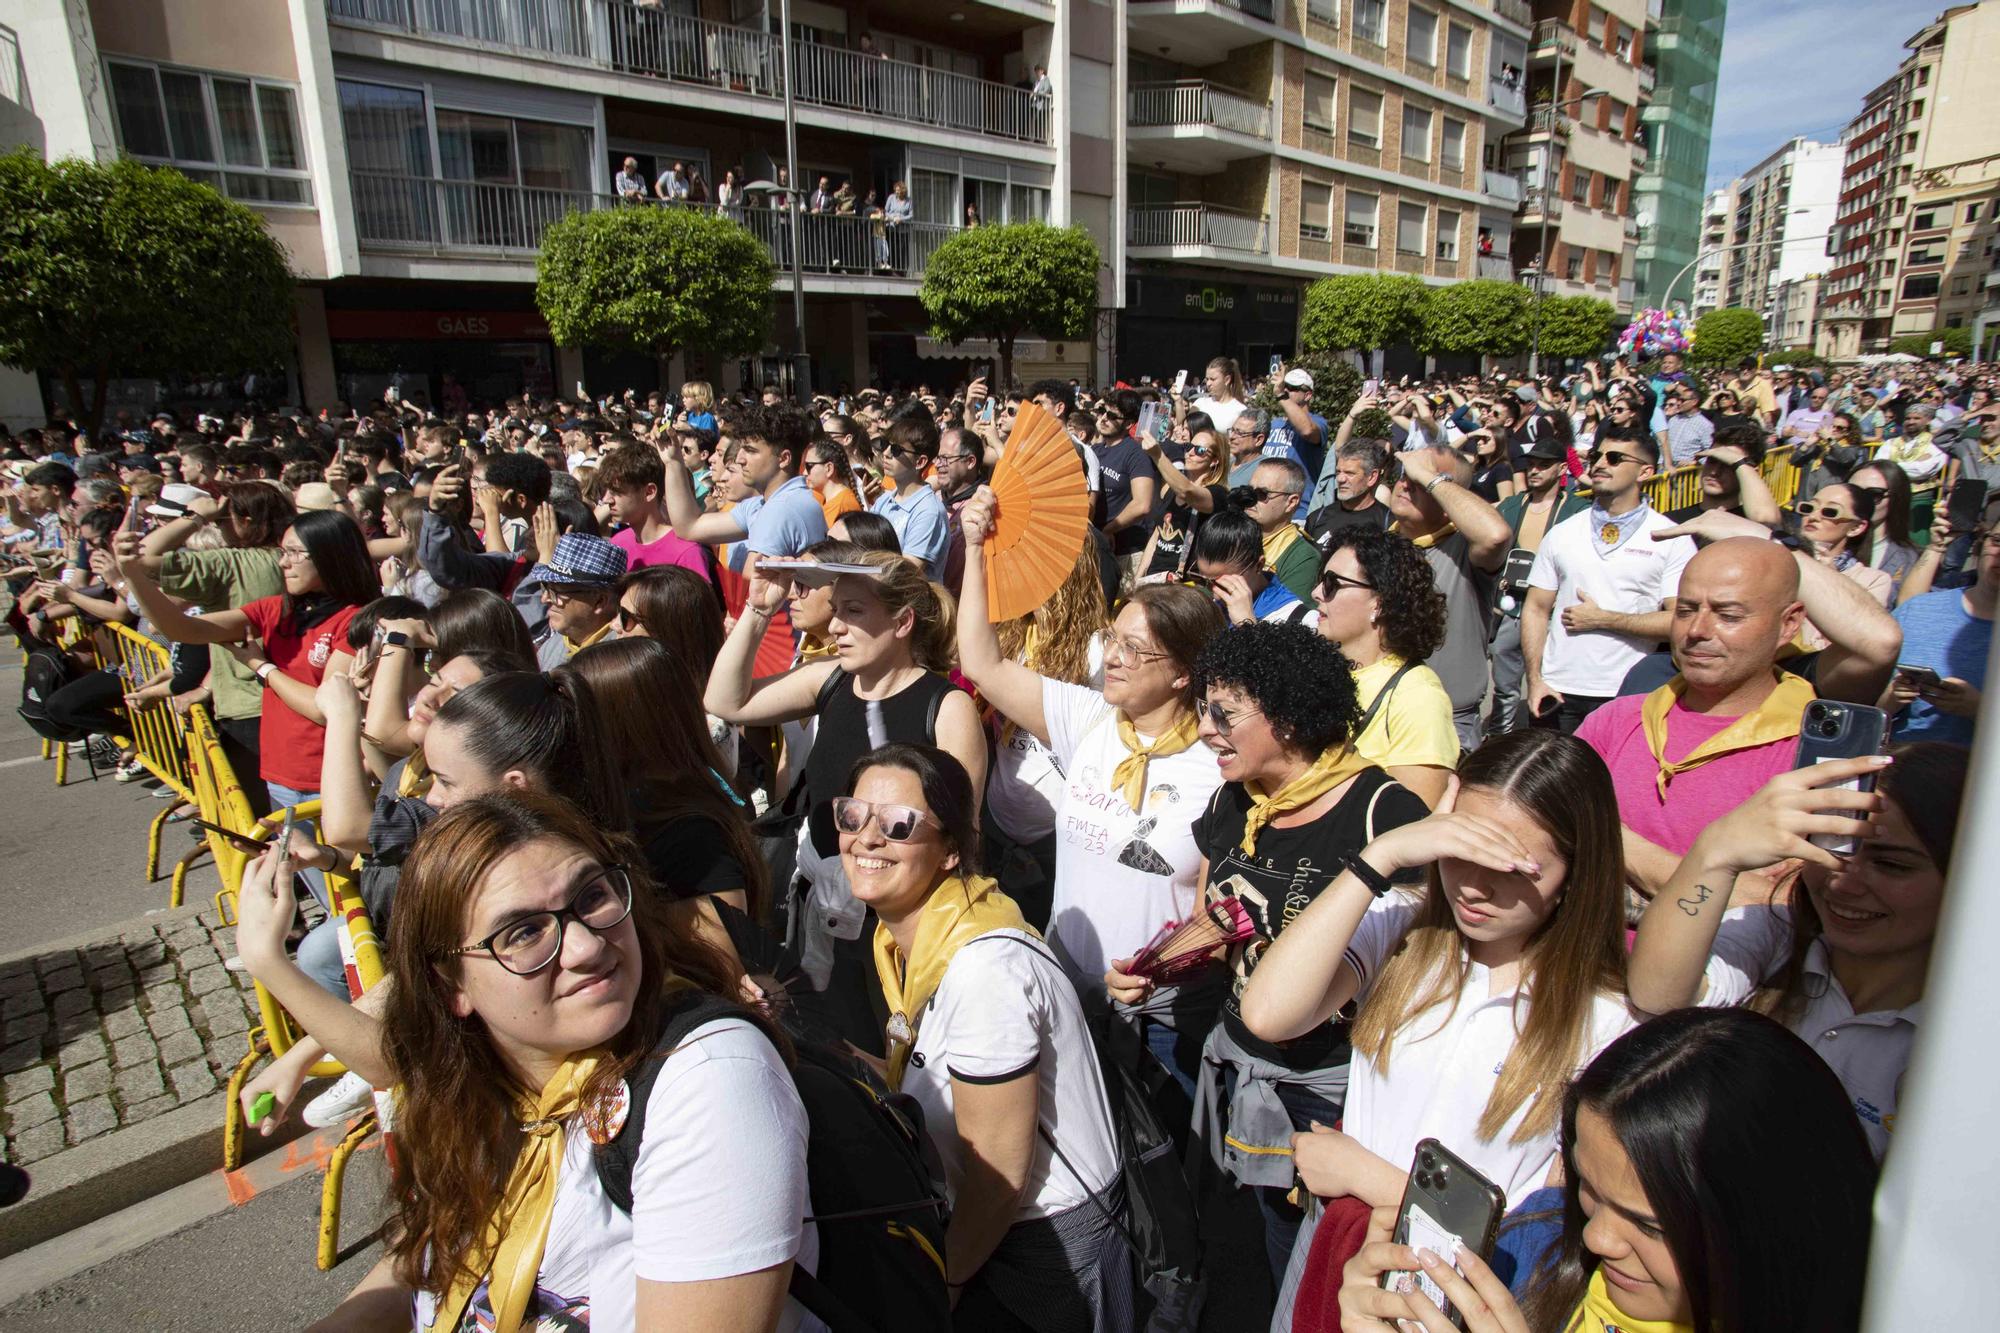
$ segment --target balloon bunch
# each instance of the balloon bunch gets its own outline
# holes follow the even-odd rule
[[[1618,342],[1621,353],[1643,360],[1654,359],[1668,352],[1686,353],[1693,342],[1693,331],[1678,313],[1656,308],[1640,310],[1620,336]]]

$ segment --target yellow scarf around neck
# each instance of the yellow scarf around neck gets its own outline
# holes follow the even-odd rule
[[[528,1313],[547,1240],[565,1146],[564,1122],[581,1108],[581,1092],[602,1057],[597,1051],[567,1060],[534,1099],[522,1098],[516,1107],[525,1135],[496,1215],[488,1220],[487,1235],[436,1308],[431,1328],[447,1333],[459,1327],[470,1299],[482,1278],[488,1281],[488,1297],[498,1333],[516,1333]]]
[[[1344,744],[1326,750],[1304,771],[1271,794],[1253,780],[1242,784],[1253,805],[1248,812],[1240,849],[1246,855],[1253,853],[1256,839],[1262,828],[1273,819],[1308,805],[1370,767],[1372,763]]]
[[[1584,1296],[1565,1333],[1693,1333],[1693,1326],[1665,1320],[1641,1320],[1632,1318],[1619,1308],[1611,1296],[1601,1267],[1593,1272]]]
[[[1446,522],[1443,526],[1433,532],[1419,536],[1410,537],[1411,543],[1420,549],[1427,549],[1443,541],[1456,531],[1454,523]],[[1400,521],[1390,529],[1401,533]]]
[[[1799,676],[1780,671],[1775,688],[1758,707],[1740,718],[1677,761],[1665,760],[1668,714],[1687,688],[1679,674],[1647,696],[1642,706],[1643,731],[1652,757],[1657,765],[1656,786],[1663,802],[1671,779],[1723,755],[1797,735],[1803,710],[1817,696],[1811,685]]]
[[[1171,728],[1159,735],[1149,744],[1142,744],[1135,726],[1123,713],[1117,715],[1117,735],[1129,754],[1114,767],[1113,783],[1122,793],[1128,805],[1136,812],[1142,813],[1148,765],[1151,758],[1172,756],[1188,749],[1198,741],[1198,720],[1192,711],[1182,713]]]
[[[1278,561],[1295,543],[1305,539],[1297,526],[1288,520],[1274,532],[1266,533],[1262,535],[1262,556],[1265,566],[1274,569]]]
[[[872,944],[874,961],[891,1016],[886,1029],[890,1088],[900,1089],[921,1018],[957,950],[976,937],[1001,929],[1015,929],[1039,938],[1014,901],[999,889],[995,880],[981,876],[952,876],[939,885],[921,910],[910,958],[903,957],[888,926],[878,920]]]

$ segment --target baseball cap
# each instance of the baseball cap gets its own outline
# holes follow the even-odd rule
[[[1515,389],[1515,396],[1523,402],[1531,404],[1538,402],[1540,397],[1540,392],[1538,386],[1531,384],[1522,384]]]
[[[1286,371],[1281,382],[1287,387],[1292,387],[1310,389],[1314,389],[1314,381],[1309,372],[1300,368],[1293,368]]]
[[[1565,446],[1553,436],[1545,436],[1534,441],[1524,454],[1525,459],[1544,462],[1561,462],[1567,460],[1568,452]]]

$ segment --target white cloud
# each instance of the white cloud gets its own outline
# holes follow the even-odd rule
[[[1862,96],[1890,75],[1904,56],[1903,40],[1939,15],[1941,0],[1737,0],[1728,12],[1709,160],[1709,188],[1716,188],[1749,169],[1794,136],[1804,135],[1832,143],[1860,109]]]

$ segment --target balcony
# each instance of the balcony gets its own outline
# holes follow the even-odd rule
[[[1573,28],[1562,20],[1544,19],[1535,23],[1530,42],[1529,58],[1531,63],[1552,58],[1559,53],[1568,61],[1573,61],[1577,48],[1577,37]]]
[[[1129,247],[1168,250],[1176,257],[1199,257],[1199,252],[1207,250],[1229,251],[1239,254],[1268,254],[1268,223],[1262,218],[1201,203],[1177,203],[1156,205],[1138,205],[1128,209],[1127,240]]]
[[[1532,7],[1526,0],[1493,0],[1493,11],[1502,18],[1526,28],[1532,28],[1534,21]]]
[[[346,23],[388,28],[428,38],[510,50],[621,74],[640,75],[776,103],[783,96],[776,39],[766,32],[668,13],[660,7],[625,0],[327,0],[329,18]],[[803,106],[855,113],[912,125],[1043,145],[1050,143],[1050,101],[1011,85],[817,43],[791,42],[793,96]]]
[[[547,227],[568,213],[620,206],[662,206],[622,204],[612,196],[579,191],[352,171],[350,175],[358,237],[364,250],[439,258],[531,263]],[[865,216],[814,214],[801,217],[802,269],[823,289],[839,289],[843,280],[914,280],[922,277],[930,256],[959,228],[950,225],[913,222],[890,228]],[[779,265],[779,285],[785,284],[791,259],[789,219],[782,209],[737,207],[725,211],[764,243]]]
[[[1642,64],[1636,67],[1639,91],[1642,97],[1649,97],[1654,91],[1656,84],[1656,71],[1652,65]]]
[[[1489,104],[1502,114],[1517,119],[1526,119],[1526,100],[1525,91],[1518,78],[1510,84],[1499,78],[1491,78],[1489,82]]]
[[[1268,103],[1260,104],[1226,89],[1199,80],[1165,83],[1141,83],[1132,85],[1128,92],[1128,119],[1130,127],[1216,128],[1260,139],[1270,138],[1270,109]]]
[[[1562,215],[1564,201],[1554,192],[1546,192],[1538,187],[1525,187],[1522,191],[1522,198],[1519,215],[1522,219],[1537,218],[1550,222],[1558,221]]]
[[[1483,192],[1508,206],[1510,210],[1521,203],[1523,192],[1523,183],[1517,175],[1507,172],[1485,171],[1482,178]]]
[[[1510,259],[1506,255],[1493,254],[1478,256],[1477,276],[1482,279],[1496,280],[1510,283],[1516,281],[1518,275]]]

